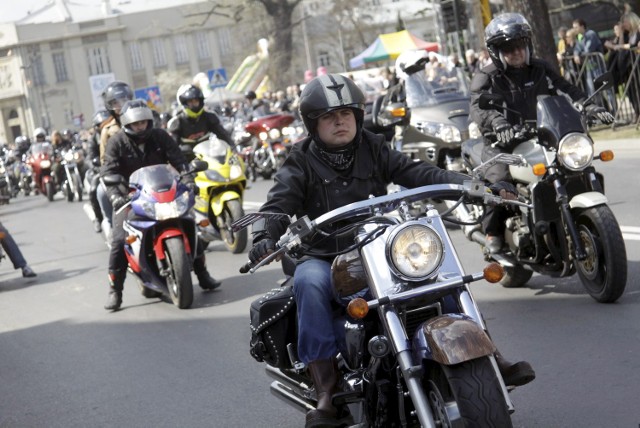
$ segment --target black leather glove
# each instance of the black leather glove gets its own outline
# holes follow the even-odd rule
[[[183,182],[191,192],[193,192],[196,196],[199,192],[199,188],[196,186],[195,182],[188,180],[190,181],[185,181]]]
[[[515,132],[511,124],[504,118],[500,117],[501,118],[493,119],[492,126],[495,133],[498,147],[507,148],[510,142],[514,138]]]
[[[611,124],[615,121],[614,116],[603,107],[596,104],[591,104],[585,107],[585,111],[589,119],[598,120],[604,124]]]
[[[514,184],[510,182],[506,181],[500,181],[489,186],[489,188],[494,195],[498,195],[505,199],[517,199],[518,192]],[[507,193],[501,194],[503,190]]]
[[[126,198],[120,195],[116,195],[111,197],[111,203],[114,211],[117,211],[123,207],[128,202]]]
[[[252,263],[259,262],[262,258],[275,251],[276,247],[276,242],[270,238],[266,238],[254,243],[252,248],[249,252],[249,258]]]

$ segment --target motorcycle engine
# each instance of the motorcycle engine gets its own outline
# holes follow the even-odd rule
[[[506,227],[505,234],[505,239],[512,253],[520,256],[529,255],[534,251],[533,244],[531,240],[531,232],[529,226],[524,222],[522,217],[516,216],[508,219],[505,223]]]

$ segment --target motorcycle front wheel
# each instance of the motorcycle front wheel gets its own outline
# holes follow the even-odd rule
[[[181,235],[164,240],[165,252],[167,266],[169,270],[169,274],[166,278],[168,290],[173,303],[182,310],[190,307],[193,301],[193,288],[191,276],[190,261],[185,248]]]
[[[586,259],[576,262],[577,271],[582,283],[591,297],[602,303],[611,303],[616,301],[624,292],[627,280],[627,260],[625,244],[620,228],[614,215],[609,207],[604,205],[588,208],[580,212],[576,218],[578,233],[587,255]]]
[[[75,199],[79,202],[81,202],[83,198],[82,184],[80,176],[77,173],[72,176],[74,188],[74,195]]]
[[[425,387],[430,405],[433,411],[436,426],[502,427],[508,428],[513,426],[507,405],[500,384],[493,367],[488,357],[482,357],[451,366],[441,366],[437,369],[426,383]]]
[[[55,185],[52,181],[48,181],[45,185],[46,194],[47,198],[50,202],[54,200],[55,190]]]
[[[220,229],[220,234],[227,249],[234,254],[242,253],[246,247],[248,239],[248,232],[247,227],[239,232],[234,233],[231,228],[232,223],[244,216],[244,212],[241,200],[237,199],[233,199],[226,202],[223,210],[218,220],[218,225]]]

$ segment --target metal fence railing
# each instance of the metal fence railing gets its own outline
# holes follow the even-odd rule
[[[613,127],[635,123],[636,127],[640,126],[639,116],[640,110],[640,56],[634,52],[630,52],[629,70],[620,70],[621,81],[616,85],[598,95],[595,100],[598,104],[607,108],[615,117]],[[561,63],[564,78],[582,89],[587,95],[591,95],[595,90],[593,81],[597,77],[608,70],[604,55],[598,52],[580,55],[580,63],[575,62],[573,56],[566,56]]]

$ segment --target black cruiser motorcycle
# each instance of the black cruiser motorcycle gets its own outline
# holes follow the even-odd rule
[[[463,159],[475,178],[481,179],[486,170],[497,162],[507,164],[522,203],[506,221],[504,254],[485,254],[487,259],[499,262],[505,269],[505,277],[500,281],[504,287],[521,287],[529,280],[534,272],[554,277],[565,277],[577,273],[587,292],[598,302],[608,303],[616,301],[624,292],[627,279],[627,261],[625,245],[620,228],[604,193],[604,178],[593,166],[593,160],[608,161],[613,159],[613,152],[607,151],[595,155],[593,141],[589,135],[583,105],[573,105],[565,96],[548,96],[537,99],[537,120],[532,123],[522,123],[514,140],[515,148],[511,154],[499,154],[483,164],[481,158],[483,139],[469,140],[463,144]],[[484,246],[485,238],[479,227],[483,210],[462,204],[454,212],[461,222],[467,238]],[[502,97],[494,94],[481,95],[479,106],[484,109],[502,109]],[[611,86],[611,75],[606,73],[594,80],[600,87],[592,96]]]
[[[344,327],[346,341],[338,357],[343,391],[332,396],[334,405],[348,406],[355,427],[448,427],[481,422],[481,426],[510,427],[513,407],[494,358],[495,347],[487,333],[482,315],[473,298],[469,283],[480,280],[498,282],[504,273],[497,263],[490,263],[482,273],[465,273],[439,212],[429,206],[425,215],[413,216],[412,204],[433,199],[473,200],[479,203],[513,203],[487,193],[483,183],[470,181],[463,185],[431,185],[364,200],[334,210],[312,220],[305,216],[292,223],[278,242],[277,251],[253,267],[250,263],[241,268],[241,273],[255,270],[282,255],[301,256],[312,253],[314,240],[338,234],[354,236],[354,245],[336,258],[332,266],[335,294],[347,307],[335,317]],[[296,354],[296,307],[290,280],[281,287],[273,290],[251,304],[251,353],[256,360],[267,363],[266,371],[274,380],[271,385],[272,393],[303,412],[312,409],[318,404],[312,381]],[[248,215],[233,224],[237,231],[263,217],[279,214],[257,213]],[[355,218],[359,221],[340,228],[336,226]]]

